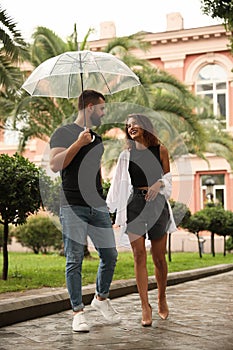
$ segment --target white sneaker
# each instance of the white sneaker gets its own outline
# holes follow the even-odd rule
[[[72,327],[74,332],[89,332],[90,329],[87,323],[86,322],[85,318],[84,313],[83,311],[76,313],[73,318],[73,320]]]
[[[91,306],[101,313],[104,317],[107,320],[112,323],[119,323],[121,320],[120,316],[117,312],[112,306],[109,299],[108,299],[101,301],[99,301],[95,296],[91,303]]]

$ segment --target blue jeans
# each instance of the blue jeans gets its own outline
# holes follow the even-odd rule
[[[82,301],[82,264],[84,256],[84,248],[87,243],[87,235],[90,237],[98,253],[100,260],[96,280],[96,292],[100,297],[107,298],[109,294],[110,284],[111,284],[117,259],[117,253],[114,234],[107,206],[96,208],[72,205],[67,205],[60,208],[60,217],[62,228],[64,247],[64,251],[66,258],[66,281],[72,308],[74,311],[78,311],[84,308],[84,305]]]

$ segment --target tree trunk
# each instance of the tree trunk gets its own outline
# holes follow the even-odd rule
[[[226,237],[224,234],[223,238],[224,236],[224,254],[222,255],[226,256]]]
[[[171,261],[171,233],[169,233],[168,236],[168,257],[170,263]]]
[[[198,231],[196,234],[197,235],[198,243],[199,257],[202,258],[202,249],[200,239]]]
[[[8,249],[7,251],[8,237],[9,229],[8,222],[9,221],[5,220],[4,224],[4,228],[3,245],[3,267],[2,278],[3,280],[7,280],[8,274]]]
[[[214,234],[215,233],[211,232],[211,248],[212,256],[215,257],[215,253],[214,238]]]

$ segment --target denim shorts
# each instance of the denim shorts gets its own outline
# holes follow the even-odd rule
[[[162,194],[158,194],[154,201],[145,201],[145,194],[141,193],[133,193],[130,197],[128,201],[127,210],[127,232],[146,237],[147,234],[149,240],[153,240],[159,238],[164,235],[167,231],[168,225],[170,220],[170,216],[168,206],[165,198]]]

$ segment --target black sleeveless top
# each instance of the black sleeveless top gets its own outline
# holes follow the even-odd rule
[[[139,150],[135,148],[130,151],[129,172],[131,179],[132,186],[137,188],[140,187],[149,187],[153,184],[159,179],[161,179],[163,172],[162,166],[160,158],[160,145],[155,146],[151,146],[143,150]]]

